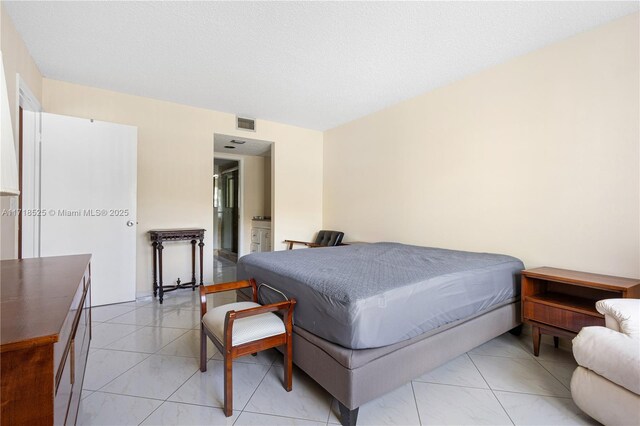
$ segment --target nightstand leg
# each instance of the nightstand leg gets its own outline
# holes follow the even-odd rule
[[[554,347],[557,348],[559,347],[559,338],[558,336],[554,336],[553,339],[554,343]]]
[[[535,326],[532,327],[533,347],[534,355],[537,357],[539,354],[540,345],[540,341],[541,335],[539,327]]]

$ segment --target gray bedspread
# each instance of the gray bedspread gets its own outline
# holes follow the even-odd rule
[[[519,296],[519,273],[524,267],[520,260],[506,255],[467,252],[415,246],[393,243],[374,243],[334,247],[260,253],[243,256],[238,263],[238,279],[256,278],[258,284],[266,283],[297,299],[294,317],[296,325],[320,337],[348,348],[361,349],[385,346],[417,336],[451,322],[466,318],[512,301]],[[261,294],[267,302],[280,301],[281,297],[263,288]]]

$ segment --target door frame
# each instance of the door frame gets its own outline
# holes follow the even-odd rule
[[[243,224],[244,210],[244,159],[242,156],[231,154],[214,152],[212,163],[212,177],[214,173],[214,160],[219,159],[237,161],[238,163],[238,178],[240,182],[238,190],[238,249],[238,254],[237,252],[238,259],[242,256],[249,253],[249,251],[245,252],[244,241],[244,232],[245,232]],[[215,227],[215,213],[212,217]],[[214,251],[220,249],[220,247],[213,247]],[[211,192],[213,196],[214,187],[212,187]],[[217,245],[217,240],[213,243]]]
[[[20,212],[17,222],[17,259],[23,259],[23,234],[24,230],[23,223],[23,198],[25,193],[24,182],[24,161],[26,160],[23,154],[24,146],[23,111],[30,111],[36,113],[36,123],[38,130],[34,136],[34,141],[26,141],[33,144],[32,151],[36,156],[35,160],[37,164],[32,171],[33,173],[33,179],[29,180],[34,183],[32,188],[27,188],[27,192],[31,191],[35,191],[37,195],[37,199],[35,208],[40,210],[40,147],[41,113],[43,109],[40,103],[24,79],[17,73],[16,97],[17,101],[16,127],[18,130],[18,167],[19,185],[18,208]],[[37,245],[34,249],[36,256],[40,256],[40,239],[39,228],[40,216],[31,216],[33,220],[38,222],[37,233]],[[34,179],[37,175],[38,179]]]

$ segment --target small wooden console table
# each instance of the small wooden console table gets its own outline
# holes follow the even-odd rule
[[[163,304],[163,297],[165,292],[173,291],[179,288],[186,288],[190,286],[194,292],[197,283],[195,273],[195,249],[196,243],[198,240],[200,262],[199,264],[200,280],[199,285],[203,285],[203,257],[204,237],[205,229],[160,229],[148,231],[153,248],[153,282],[154,298],[159,294],[159,303]],[[190,282],[182,283],[178,277],[176,285],[163,285],[163,273],[162,254],[164,247],[163,243],[173,241],[184,241],[191,240],[192,252],[192,276]]]

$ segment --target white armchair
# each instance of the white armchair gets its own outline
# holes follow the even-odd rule
[[[640,425],[640,299],[608,299],[596,302],[596,309],[605,316],[606,327],[584,327],[573,340],[573,352],[578,365],[572,376],[571,391],[574,401],[584,412],[605,425]]]

